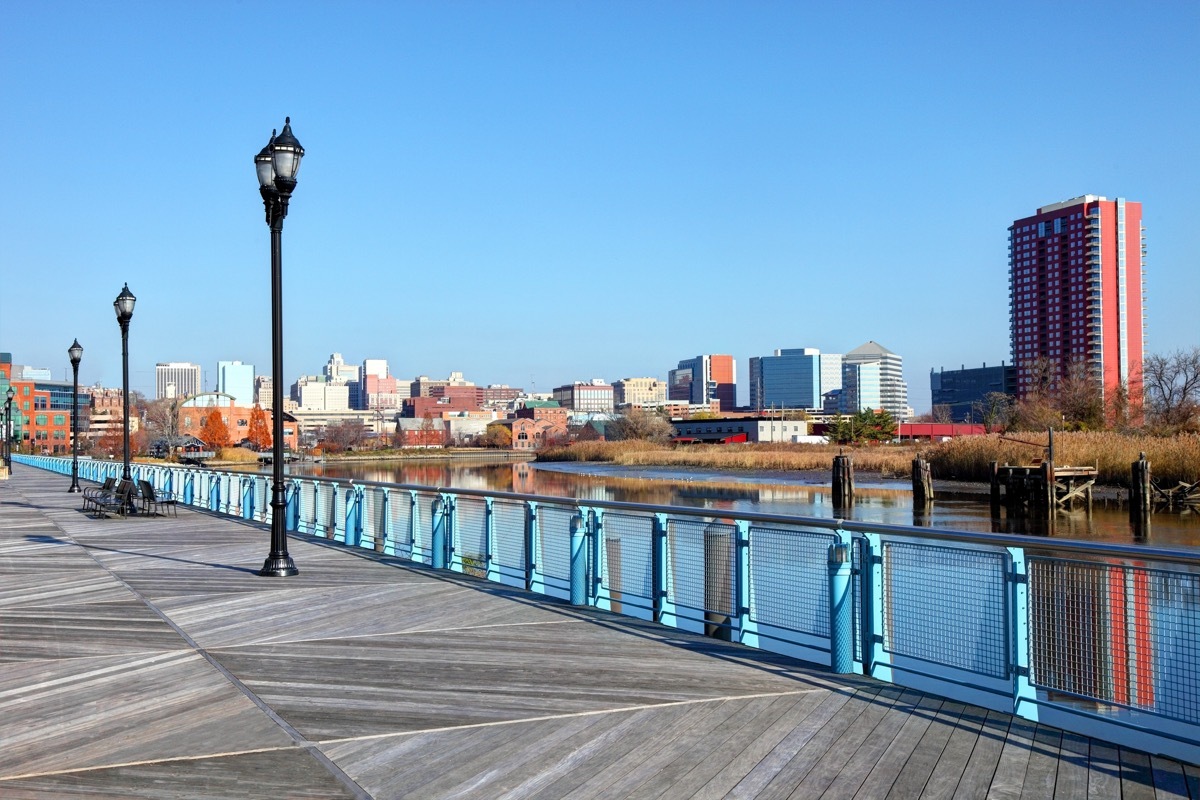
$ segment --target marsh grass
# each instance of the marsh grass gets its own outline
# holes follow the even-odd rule
[[[1002,438],[998,434],[964,437],[945,442],[846,448],[831,445],[785,444],[751,444],[674,446],[643,441],[583,442],[544,451],[538,454],[538,461],[604,462],[624,466],[655,466],[736,470],[831,470],[833,457],[843,450],[852,456],[856,470],[880,473],[886,477],[911,477],[911,460],[919,453],[930,462],[935,479],[987,482],[990,478],[990,461],[1002,464],[1033,464],[1044,458],[1047,434],[1022,433]],[[1151,463],[1152,477],[1159,485],[1172,486],[1179,481],[1192,482],[1200,479],[1200,435],[1192,434],[1168,438],[1101,432],[1055,432],[1056,465],[1095,466],[1100,484],[1128,486],[1131,464],[1144,451]],[[1011,439],[1032,442],[1032,446]]]
[[[1170,437],[1159,437],[1102,432],[1055,432],[1055,464],[1061,466],[1096,467],[1098,484],[1128,486],[1132,464],[1144,452],[1150,462],[1152,478],[1158,485],[1174,486],[1178,481],[1193,482],[1200,479],[1200,435],[1193,434]],[[1001,464],[1032,464],[1044,458],[1047,435],[1025,432],[1002,438],[998,435],[964,437],[930,446],[925,452],[936,478],[970,481],[989,481],[991,461]],[[1036,447],[1008,440],[1017,439],[1037,443]]]

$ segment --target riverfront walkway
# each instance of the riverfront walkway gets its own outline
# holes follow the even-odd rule
[[[302,574],[286,580],[256,576],[269,548],[266,528],[181,507],[178,518],[94,519],[79,512],[80,496],[65,493],[70,479],[16,464],[14,476],[0,487],[0,798],[442,798],[717,798],[1200,798],[1200,768],[855,676],[838,676],[793,660],[599,612],[584,611],[517,591],[305,537],[292,537],[290,550]]]

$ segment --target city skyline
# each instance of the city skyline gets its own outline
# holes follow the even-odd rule
[[[1147,354],[1196,345],[1191,298],[1200,294],[1200,244],[1191,235],[1189,195],[1200,167],[1184,153],[1200,118],[1200,81],[1190,60],[1200,37],[1200,8],[1184,3],[947,8],[939,5],[767,6],[323,5],[299,3],[284,52],[266,63],[258,39],[263,5],[237,6],[126,8],[20,6],[11,16],[0,57],[0,92],[13,123],[0,132],[5,274],[30,278],[20,290],[0,293],[0,347],[24,363],[67,375],[66,349],[75,337],[85,347],[80,382],[119,385],[120,339],[110,305],[125,280],[139,299],[130,329],[131,386],[153,396],[155,363],[184,360],[212,367],[233,359],[270,370],[268,247],[251,159],[288,114],[307,153],[284,233],[285,376],[311,373],[335,350],[351,359],[386,358],[398,377],[462,371],[478,384],[503,383],[540,391],[590,377],[665,376],[671,365],[693,353],[728,353],[743,364],[781,348],[812,346],[837,354],[871,338],[902,354],[913,408],[928,411],[928,370],[1009,359],[1007,226],[1030,210],[1089,193],[1143,203],[1147,233]],[[1066,31],[1090,53],[1070,75],[1058,68]],[[749,402],[743,367],[737,401]]]

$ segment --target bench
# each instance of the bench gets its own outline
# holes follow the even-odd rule
[[[87,511],[95,504],[98,498],[110,494],[117,486],[118,479],[114,477],[107,477],[101,486],[96,486],[84,488],[82,494],[82,510]]]

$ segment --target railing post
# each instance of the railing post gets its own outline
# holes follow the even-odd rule
[[[393,525],[390,512],[391,495],[388,487],[381,487],[379,499],[377,503],[378,514],[380,515],[379,526],[382,537],[382,548],[375,548],[387,555],[395,555],[393,535]]]
[[[246,520],[254,520],[254,504],[255,498],[253,478],[242,478],[242,518]]]
[[[892,682],[892,671],[890,661],[884,647],[884,616],[883,551],[880,535],[866,532],[862,537],[864,543],[862,571],[861,599],[863,603],[861,614],[863,645],[864,674],[886,682]]]
[[[219,478],[214,475],[209,475],[208,500],[208,511],[219,511],[220,495],[220,487]]]
[[[1028,573],[1024,548],[1008,547],[1007,549],[1012,560],[1012,571],[1010,576],[1012,617],[1009,624],[1012,638],[1013,668],[1013,715],[1038,722],[1037,692],[1031,683],[1031,632],[1028,625],[1029,613],[1029,590]]]
[[[655,513],[652,540],[653,544],[652,557],[652,610],[653,620],[657,622],[663,622],[666,615],[667,577],[668,554],[667,549],[667,515],[663,513]]]
[[[493,503],[494,499],[488,496],[485,500],[485,564],[487,580],[498,582],[500,578],[499,566],[496,556],[497,546]]]
[[[852,593],[851,588],[852,569],[851,538],[849,533],[839,528],[836,533],[840,541],[830,545],[828,552],[828,585],[830,632],[830,665],[833,672],[843,674],[852,672],[854,658]]]
[[[194,473],[190,473],[184,477],[183,496],[183,502],[187,505],[193,505],[194,501],[194,488],[195,478]]]
[[[446,569],[446,519],[445,502],[440,495],[432,501],[431,508],[432,523],[431,546],[431,564],[436,569]]]
[[[363,505],[364,501],[363,494],[363,487],[351,485],[347,487],[346,498],[345,543],[351,546],[360,547],[362,543],[364,526],[363,525],[364,513]]]
[[[752,594],[750,560],[750,523],[743,520],[737,520],[736,573],[736,622],[738,633],[737,640],[744,645],[758,648],[759,642],[757,626],[751,618],[751,606]]]
[[[538,558],[540,534],[536,501],[527,501],[527,509],[525,539],[526,565],[526,590],[541,594],[545,593],[544,579],[541,573]]]
[[[571,517],[570,526],[570,600],[572,604],[581,606],[587,604],[588,589],[586,584],[587,575],[586,531],[583,515],[578,512]]]

